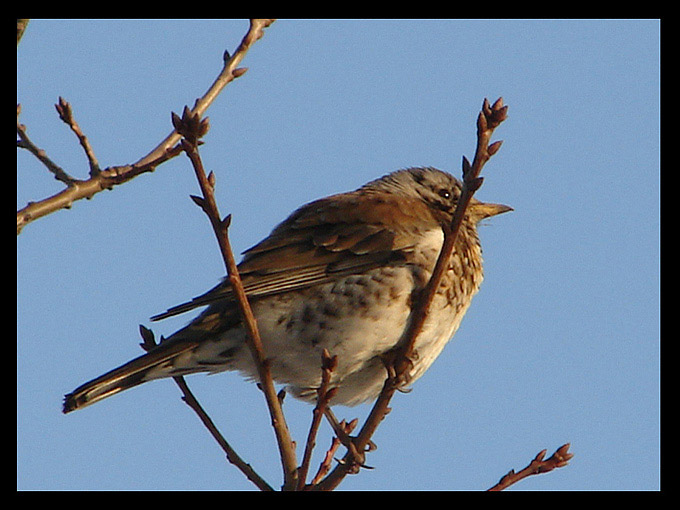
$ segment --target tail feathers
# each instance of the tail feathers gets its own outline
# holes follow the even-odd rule
[[[138,385],[151,379],[147,376],[151,370],[194,348],[197,344],[193,342],[169,342],[166,346],[162,343],[154,350],[131,361],[84,384],[65,396],[63,406],[63,413],[67,413],[90,405],[110,396]],[[174,375],[168,369],[167,377]]]

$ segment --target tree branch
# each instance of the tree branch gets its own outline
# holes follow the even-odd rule
[[[304,489],[313,449],[315,445],[316,437],[319,427],[329,403],[336,392],[338,388],[333,388],[329,389],[330,380],[332,372],[337,365],[337,356],[331,356],[325,348],[322,354],[322,361],[321,365],[322,375],[321,385],[317,390],[317,404],[314,409],[312,421],[308,435],[302,462],[298,472],[298,490]]]
[[[304,488],[309,489],[315,489],[318,484],[320,483],[330,470],[335,453],[340,446],[342,446],[342,442],[340,438],[335,435],[332,439],[331,445],[324,458],[314,478],[309,485]],[[347,437],[355,429],[358,423],[358,419],[356,418],[347,423],[343,419],[339,424],[343,432]]]
[[[359,434],[354,440],[356,450],[362,454],[370,443],[370,439],[375,431],[390,409],[389,403],[395,392],[407,382],[415,340],[425,321],[431,303],[442,279],[443,274],[447,267],[454,248],[456,238],[472,196],[483,182],[479,175],[485,163],[501,147],[499,142],[489,145],[490,137],[495,129],[507,116],[507,108],[500,97],[491,107],[485,98],[477,122],[477,144],[475,156],[472,165],[463,157],[463,187],[450,225],[443,225],[444,235],[444,242],[429,282],[416,305],[405,336],[406,341],[393,360],[393,370],[388,370],[389,374],[383,388]],[[353,452],[348,452],[342,461],[317,487],[323,490],[333,490],[347,474],[356,473],[363,462],[359,462]]]
[[[95,194],[126,182],[143,173],[153,171],[157,166],[178,154],[177,145],[181,136],[173,130],[169,135],[147,154],[134,163],[125,165],[110,167],[100,172],[92,172],[92,160],[90,159],[90,178],[86,180],[74,179],[62,170],[58,175],[54,172],[58,166],[54,165],[51,169],[57,178],[67,184],[66,188],[52,196],[35,202],[30,202],[17,212],[17,236],[29,222],[62,209],[68,209],[77,200],[92,198]],[[224,87],[236,78],[244,74],[246,69],[237,67],[254,43],[262,37],[265,28],[272,24],[274,19],[251,19],[248,31],[232,56],[225,55],[223,68],[207,92],[197,100],[192,112],[202,116]],[[24,147],[25,139],[19,132],[20,140],[17,146]],[[45,159],[40,160],[47,164]]]
[[[55,106],[61,120],[68,125],[77,137],[84,150],[90,166],[90,177],[96,177],[101,171],[93,150],[87,138],[83,133],[73,116],[72,106],[60,96],[59,101]]]
[[[17,147],[25,149],[35,156],[54,176],[58,180],[69,186],[71,186],[78,181],[71,176],[49,158],[44,150],[36,146],[29,137],[27,133],[26,126],[19,122],[19,117],[21,110],[21,105],[17,105],[17,132],[18,138],[17,143]]]
[[[198,416],[207,429],[225,453],[228,461],[234,465],[251,481],[262,491],[271,491],[274,489],[255,472],[253,468],[240,457],[219,431],[212,420],[202,407],[189,388],[183,376],[178,376],[173,379],[183,394],[182,399]],[[139,328],[143,341],[140,345],[144,350],[148,352],[157,346],[153,332],[141,324]]]
[[[246,72],[247,68],[237,68],[254,43],[264,35],[264,30],[276,20],[272,19],[251,19],[249,29],[232,56],[225,52],[224,67],[208,90],[201,98],[197,100],[191,112],[201,117],[226,85]],[[139,160],[136,164],[144,164],[149,160],[154,159],[179,142],[180,136],[174,129],[159,145],[148,154]]]
[[[197,414],[205,426],[224,451],[229,462],[234,465],[252,482],[262,491],[273,491],[274,489],[247,463],[240,457],[221,434],[212,420],[199,403],[193,394],[190,390],[183,377],[173,377],[173,378],[183,394],[182,400]]]
[[[291,438],[269,368],[269,363],[266,358],[254,315],[247,299],[238,271],[227,232],[231,219],[230,215],[222,220],[214,196],[215,176],[211,173],[207,177],[198,151],[199,140],[208,130],[208,119],[201,120],[199,116],[185,108],[182,119],[173,113],[173,123],[177,132],[182,136],[181,146],[191,161],[203,195],[202,197],[191,196],[195,203],[200,206],[209,218],[218,241],[227,271],[229,281],[234,291],[246,334],[246,340],[257,368],[261,387],[265,395],[277,441],[283,467],[284,483],[283,490],[294,490],[297,485],[297,465],[294,444]]]
[[[501,491],[508,487],[529,476],[552,471],[554,469],[564,467],[574,455],[568,452],[571,444],[567,443],[559,448],[549,459],[543,460],[547,451],[545,449],[538,453],[528,466],[516,473],[514,470],[509,471],[506,475],[501,478],[499,482],[487,491]]]

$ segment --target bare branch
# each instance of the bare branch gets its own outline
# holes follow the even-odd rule
[[[110,167],[97,173],[86,180],[78,180],[71,177],[52,162],[51,172],[68,185],[65,189],[48,198],[29,203],[17,212],[17,236],[24,226],[37,219],[61,209],[70,208],[74,201],[90,198],[104,189],[109,189],[126,182],[143,173],[153,171],[155,167],[178,154],[177,148],[180,136],[174,129],[156,148],[132,164]],[[223,68],[207,92],[197,100],[192,112],[202,116],[207,109],[226,85],[244,73],[246,69],[237,67],[256,40],[261,39],[265,28],[272,24],[274,19],[251,19],[249,29],[234,54],[226,59]],[[40,159],[46,164],[49,159],[45,157]],[[38,155],[39,149],[31,152]],[[92,170],[92,158],[89,164]],[[62,170],[57,175],[57,169]]]
[[[173,114],[173,122],[178,133],[182,134],[181,146],[191,161],[203,195],[198,201],[194,198],[209,218],[218,241],[227,270],[228,278],[236,296],[237,303],[246,334],[246,340],[257,368],[261,387],[265,395],[278,445],[284,472],[284,489],[293,490],[297,487],[297,464],[294,446],[285,419],[264,352],[255,317],[249,304],[239,275],[236,262],[231,247],[227,231],[231,220],[229,215],[222,221],[214,196],[215,174],[206,175],[198,150],[199,139],[208,131],[207,119],[200,120],[199,115],[191,112],[186,107],[181,118]]]
[[[190,390],[183,377],[173,377],[183,394],[182,400],[194,410],[208,430],[224,451],[229,462],[236,466],[240,471],[262,491],[273,491],[274,489],[262,478],[257,474],[250,464],[246,463],[235,451],[221,434],[211,419],[199,403]]]
[[[250,480],[261,490],[266,491],[273,491],[273,488],[255,472],[253,468],[241,458],[221,434],[212,420],[199,403],[189,388],[184,378],[180,376],[173,378],[183,394],[182,400],[194,411],[210,433],[225,453],[228,461],[237,467]],[[141,345],[143,349],[147,352],[157,346],[153,332],[141,324],[139,327],[143,341]]]
[[[84,150],[90,166],[90,177],[96,177],[101,171],[93,150],[87,138],[83,133],[73,116],[72,106],[60,96],[59,101],[55,106],[61,120],[67,124],[76,135],[79,141]]]
[[[49,158],[45,152],[34,144],[28,136],[26,126],[19,122],[19,115],[21,111],[21,106],[17,104],[17,133],[19,138],[17,141],[17,147],[26,149],[45,165],[48,170],[53,173],[54,177],[68,186],[72,186],[77,180],[71,176]]]
[[[477,120],[477,145],[474,159],[472,164],[463,158],[463,186],[451,224],[442,226],[444,231],[444,242],[429,282],[416,304],[411,321],[406,332],[404,345],[395,355],[392,361],[394,367],[388,367],[388,375],[383,388],[359,434],[354,440],[357,451],[363,452],[370,443],[370,439],[381,422],[389,411],[389,403],[395,391],[407,383],[415,341],[425,321],[430,305],[439,286],[453,251],[456,238],[472,196],[483,182],[479,175],[484,165],[492,155],[498,151],[499,145],[495,144],[489,150],[489,141],[494,130],[507,116],[507,107],[500,98],[490,107],[488,100],[484,100],[482,108]],[[357,462],[352,452],[348,452],[341,463],[319,484],[319,489],[330,490],[336,487],[346,475],[357,471]]]
[[[566,466],[574,455],[568,451],[570,447],[569,442],[559,448],[549,459],[543,460],[547,452],[545,449],[538,453],[528,466],[516,473],[513,469],[502,477],[499,482],[487,491],[501,491],[508,487],[529,476],[552,471],[554,469]]]
[[[342,445],[342,441],[337,436],[332,439],[331,445],[324,458],[320,466],[316,475],[307,488],[315,488],[327,474],[330,471],[332,462],[337,449]],[[356,427],[358,423],[358,419],[354,419],[347,424],[344,420],[339,423],[345,435],[349,436]]]
[[[159,156],[158,158],[143,165],[128,165],[117,167],[110,167],[101,171],[97,176],[86,180],[73,179],[67,188],[48,198],[37,202],[30,202],[23,208],[17,211],[17,236],[28,223],[60,209],[69,209],[76,200],[88,199],[103,190],[112,188],[130,180],[140,174],[153,171],[158,165],[178,155],[181,151],[180,146],[175,146]]]
[[[223,68],[209,89],[201,98],[197,100],[195,105],[191,112],[202,117],[207,109],[225,86],[236,78],[244,74],[246,69],[238,69],[239,65],[253,44],[264,35],[264,29],[271,25],[275,20],[273,19],[251,19],[249,29],[236,50],[232,56],[225,54],[225,62]],[[166,150],[179,142],[180,136],[174,129],[156,148],[137,162],[137,164],[143,164],[153,159]]]
[[[331,356],[325,348],[322,354],[322,362],[321,366],[322,374],[321,384],[317,391],[317,404],[314,409],[312,421],[308,435],[302,462],[298,472],[298,491],[304,488],[313,449],[315,445],[316,437],[321,421],[330,401],[335,393],[337,388],[330,389],[329,385],[332,372],[337,365],[337,356]]]

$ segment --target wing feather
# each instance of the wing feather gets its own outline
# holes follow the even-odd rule
[[[354,192],[318,200],[300,208],[273,230],[266,239],[244,252],[244,258],[238,268],[248,299],[255,299],[325,283],[345,275],[361,273],[386,264],[403,264],[412,246],[411,238],[404,227],[422,207],[415,200],[411,207],[404,207],[403,196],[399,205],[388,198],[362,194]],[[227,278],[208,292],[153,317],[154,321],[180,314],[219,301],[227,301],[235,299]]]

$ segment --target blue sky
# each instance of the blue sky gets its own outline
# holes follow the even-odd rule
[[[520,482],[516,490],[659,489],[660,477],[660,26],[659,20],[490,21],[420,20],[345,21],[277,20],[246,56],[247,73],[228,86],[207,112],[212,126],[201,152],[206,167],[216,173],[219,210],[233,216],[230,238],[236,253],[256,243],[299,205],[332,193],[347,191],[397,168],[431,165],[460,176],[460,158],[474,156],[475,118],[484,98],[505,97],[510,116],[494,135],[505,143],[484,169],[485,180],[477,198],[511,205],[515,211],[489,220],[480,230],[487,277],[453,341],[409,394],[396,394],[391,412],[374,437],[379,448],[367,460],[375,468],[347,478],[341,489],[487,489],[509,470],[523,468],[537,452],[571,442],[574,458],[568,467]],[[150,383],[65,417],[60,411],[62,396],[83,382],[140,354],[138,324],[150,326],[149,317],[212,287],[223,274],[223,264],[208,221],[188,197],[199,192],[189,161],[180,156],[152,173],[28,225],[17,239],[17,488],[22,489],[249,489],[254,488],[224,457],[170,381]],[[223,50],[234,50],[247,29],[247,21],[32,20],[17,50],[17,97],[30,137],[72,175],[85,178],[88,168],[76,140],[53,110],[60,95],[70,102],[103,167],[136,161],[171,131],[170,116],[203,94],[220,69]],[[281,472],[264,402],[255,386],[232,374],[188,377],[188,383],[235,449],[276,487],[281,483]],[[55,193],[62,188],[34,158],[20,150],[17,159],[17,207]],[[284,407],[294,439],[303,444],[312,408],[288,398]],[[155,334],[168,336],[192,315],[153,324]],[[339,417],[365,417],[370,407],[337,408]],[[322,454],[331,437],[323,429],[316,449]]]

